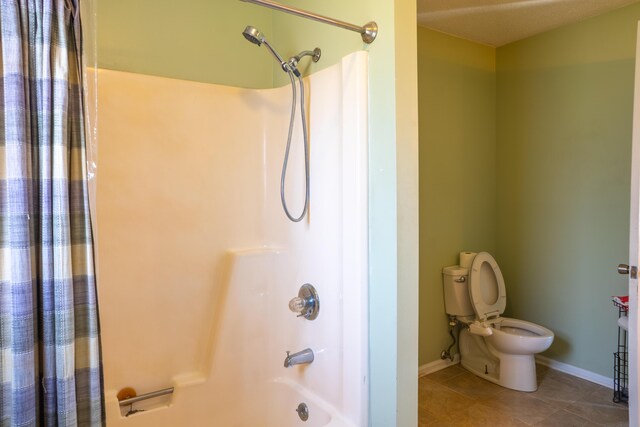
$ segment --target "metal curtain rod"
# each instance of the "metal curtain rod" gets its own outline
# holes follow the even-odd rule
[[[364,42],[369,44],[374,41],[378,33],[378,27],[375,21],[368,22],[363,26],[359,26],[303,10],[284,5],[268,0],[240,0],[242,1],[255,4],[280,11],[328,24],[356,32],[360,34]]]

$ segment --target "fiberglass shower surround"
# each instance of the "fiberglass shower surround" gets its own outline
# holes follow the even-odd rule
[[[314,62],[318,62],[321,55],[321,51],[318,47],[311,51],[304,51],[292,57],[287,62],[281,57],[256,27],[247,26],[243,32],[243,36],[249,41],[259,46],[265,45],[290,78],[292,91],[292,103],[288,134],[285,153],[283,161],[280,185],[280,196],[283,209],[287,217],[293,222],[300,222],[308,211],[310,192],[309,161],[307,125],[305,107],[305,92],[303,80],[297,66],[300,60],[306,56],[311,56]],[[285,186],[286,176],[290,153],[296,111],[297,95],[295,83],[295,78],[298,79],[300,90],[300,113],[302,125],[305,177],[305,194],[304,205],[301,214],[296,217],[291,214],[286,201],[285,190]]]
[[[282,169],[280,188],[280,196],[283,209],[287,217],[294,222],[298,222],[302,220],[307,212],[309,207],[310,187],[307,128],[305,110],[305,94],[303,82],[297,64],[303,56],[312,56],[314,63],[320,59],[321,52],[318,47],[312,51],[304,51],[286,61],[277,52],[260,32],[255,27],[247,26],[243,33],[244,37],[249,41],[259,46],[265,45],[290,78],[292,90],[292,105],[288,136]],[[296,103],[297,99],[294,76],[299,80],[301,103],[300,107],[305,158],[304,157],[305,174],[305,200],[303,210],[297,218],[290,214],[286,200],[285,191],[285,183],[295,117]],[[370,44],[376,39],[378,32],[378,24],[374,21],[370,21],[363,26],[359,26],[304,10],[285,5],[269,0],[240,0],[250,3],[309,19],[359,33],[365,43]]]
[[[368,170],[368,93],[367,52],[357,52],[306,78],[309,108],[309,173],[313,187],[313,214],[302,228],[283,216],[278,193],[282,162],[282,147],[290,117],[290,86],[271,89],[247,89],[99,69],[99,98],[100,178],[97,182],[98,253],[107,423],[111,427],[236,426],[293,427],[302,424],[295,409],[304,401],[310,415],[305,427],[354,427],[368,425],[368,259]],[[323,306],[314,321],[297,317],[287,305],[306,282],[316,289]],[[120,408],[116,393],[124,387],[134,387],[139,395],[173,386],[175,393],[135,403],[132,409],[145,411],[125,417],[130,408]],[[289,168],[287,195],[294,206],[303,205],[304,168]],[[297,352],[307,348],[314,350],[313,364],[284,368],[285,351]],[[296,131],[292,137],[291,164],[303,165],[302,136]]]
[[[284,427],[298,426],[303,418],[309,427],[355,427],[368,425],[368,67],[367,52],[356,52],[305,79],[314,92],[309,100],[311,129],[307,129],[303,80],[296,66],[307,55],[317,62],[321,51],[305,51],[285,61],[255,27],[247,27],[243,34],[252,44],[265,45],[291,79],[291,88],[251,90],[104,70],[99,70],[99,91],[110,95],[99,98],[101,178],[98,182],[98,216],[102,233],[99,250],[102,289],[107,420],[111,426],[158,427],[210,425]],[[136,412],[127,418],[130,408],[121,408],[116,391],[133,384],[142,394],[170,386],[176,392],[136,403]],[[297,318],[286,305],[294,296],[305,297],[306,284],[313,284],[313,300],[323,299],[321,313],[302,306],[307,316]],[[357,27],[321,16],[316,19],[359,32],[368,44],[376,37],[377,26]],[[300,86],[302,134],[293,131],[297,100],[296,78]],[[299,205],[304,194],[304,208],[297,218],[288,212],[287,200]],[[308,216],[310,182],[314,182],[313,221]],[[281,213],[280,203],[292,222],[308,217],[304,227],[292,225]],[[273,2],[261,0],[257,4],[288,9]],[[287,142],[284,163],[279,155],[285,137]],[[137,316],[141,301],[145,301],[145,316]],[[287,168],[290,159],[305,169]],[[290,177],[285,199],[285,177]],[[234,182],[233,192],[225,183]],[[158,147],[159,134],[165,143]]]

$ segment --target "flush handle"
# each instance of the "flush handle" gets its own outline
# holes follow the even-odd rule
[[[626,264],[619,264],[617,268],[618,273],[621,274],[625,275],[629,274],[631,279],[637,279],[637,267],[635,266],[630,266]]]
[[[454,281],[458,283],[464,283],[466,280],[467,279],[463,276],[461,276],[454,279]]]

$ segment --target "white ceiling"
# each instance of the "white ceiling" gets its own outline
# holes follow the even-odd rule
[[[600,14],[640,1],[640,0],[418,0],[418,25],[484,44],[496,47]]]

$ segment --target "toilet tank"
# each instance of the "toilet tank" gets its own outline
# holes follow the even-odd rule
[[[442,274],[443,274],[444,295],[445,303],[445,310],[448,315],[455,316],[473,316],[475,313],[470,299],[468,283],[469,279],[469,270],[456,265],[443,268]]]

